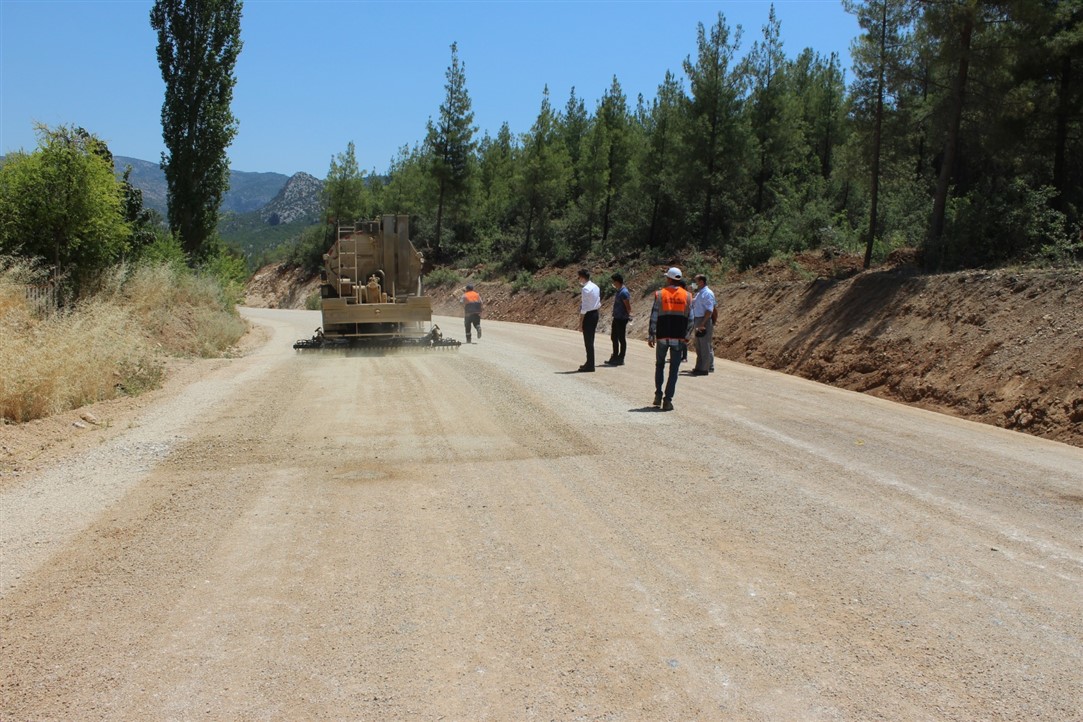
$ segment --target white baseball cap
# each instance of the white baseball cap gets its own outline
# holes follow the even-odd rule
[[[680,269],[676,267],[670,267],[666,273],[666,277],[671,279],[678,280],[682,280],[682,273]]]

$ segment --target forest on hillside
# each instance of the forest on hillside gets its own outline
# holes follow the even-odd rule
[[[429,121],[426,137],[400,148],[386,178],[367,180],[358,168],[352,142],[331,162],[324,195],[326,217],[344,219],[383,213],[410,213],[416,241],[436,263],[491,263],[529,269],[588,256],[645,250],[709,250],[744,268],[779,254],[826,246],[865,253],[866,266],[900,247],[917,247],[928,270],[1017,262],[1070,263],[1083,257],[1083,3],[1079,0],[867,0],[844,0],[864,31],[852,44],[854,67],[848,79],[836,55],[825,56],[807,49],[788,58],[774,7],[750,42],[720,14],[710,28],[700,24],[682,69],[664,71],[654,99],[627,98],[616,75],[593,109],[573,89],[564,101],[544,89],[535,123],[518,135],[505,123],[495,134],[479,133],[474,124],[465,66],[452,44],[443,102]],[[327,229],[312,229],[290,251],[300,261],[322,254]]]

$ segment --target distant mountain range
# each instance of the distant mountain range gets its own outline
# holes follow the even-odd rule
[[[221,217],[218,230],[222,238],[253,258],[298,234],[302,228],[319,220],[322,181],[302,171],[291,176],[270,172],[260,173],[231,170],[229,188],[220,207]],[[113,156],[116,175],[121,178],[126,167],[132,167],[130,179],[133,185],[142,190],[144,207],[156,209],[164,218],[167,213],[167,188],[165,176],[158,163],[122,156]]]
[[[272,199],[257,210],[244,213],[222,212],[218,227],[219,234],[226,241],[243,252],[250,260],[257,260],[263,253],[272,249],[284,242],[297,237],[303,229],[319,220],[323,182],[310,175],[302,172],[293,175]]]
[[[221,212],[245,213],[258,210],[274,199],[290,180],[290,176],[271,172],[259,173],[230,170],[230,186],[223,199]],[[165,176],[158,163],[124,156],[114,156],[114,169],[119,178],[127,166],[132,166],[131,182],[143,191],[144,205],[166,215],[167,189]]]

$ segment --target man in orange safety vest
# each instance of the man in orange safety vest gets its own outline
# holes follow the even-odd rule
[[[679,268],[673,267],[666,272],[666,286],[655,292],[650,321],[648,345],[656,349],[655,392],[653,406],[660,406],[663,411],[673,410],[672,400],[674,393],[683,351],[687,346],[692,333],[693,323],[691,294],[681,286],[682,274]],[[667,354],[670,367],[664,391],[663,384]]]
[[[466,289],[461,300],[464,306],[464,312],[466,343],[471,343],[471,327],[476,328],[479,341],[482,334],[480,324],[482,308],[482,301],[480,296],[474,289],[473,284],[467,284]]]

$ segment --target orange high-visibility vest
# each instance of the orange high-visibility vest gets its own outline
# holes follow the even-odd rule
[[[481,312],[482,304],[480,295],[475,291],[466,291],[463,295],[465,311],[466,314],[478,314]]]
[[[656,300],[659,304],[659,311],[657,319],[656,335],[657,339],[686,339],[688,324],[688,319],[691,312],[691,297],[688,291],[678,286],[671,285],[663,288],[655,293]]]

